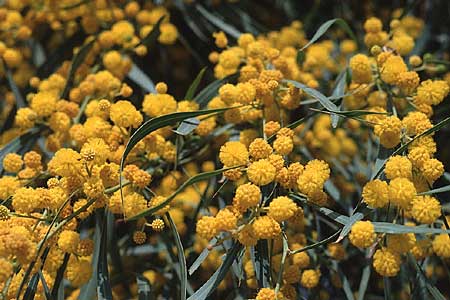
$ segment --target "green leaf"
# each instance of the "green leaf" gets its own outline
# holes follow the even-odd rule
[[[364,300],[364,296],[366,292],[368,286],[369,278],[370,280],[371,270],[372,266],[369,264],[365,266],[363,270],[359,287],[358,292],[358,296],[357,300]]]
[[[177,248],[177,252],[180,268],[180,300],[185,300],[186,298],[187,273],[186,260],[184,255],[184,251],[180,237],[175,225],[175,224],[169,213],[166,213],[165,217],[169,220],[170,226],[170,228],[175,239],[175,244]]]
[[[127,219],[128,220],[136,220],[143,217],[150,215],[159,210],[163,207],[167,205],[180,193],[187,187],[193,184],[207,179],[218,175],[222,173],[226,170],[235,168],[234,166],[233,168],[229,168],[216,170],[209,172],[200,173],[190,178],[178,187],[178,189],[166,198],[166,200],[156,206],[150,208],[138,214]]]
[[[229,35],[236,39],[242,34],[242,33],[233,26],[225,22],[217,16],[211,13],[202,6],[198,4],[197,6],[196,4],[196,9],[211,23]]]
[[[450,185],[446,185],[448,186],[445,186],[438,188],[423,192],[417,194],[420,195],[430,195],[440,193],[446,192],[450,191]]]
[[[53,300],[53,296],[51,294],[50,290],[46,281],[44,277],[41,269],[39,269],[38,273],[40,280],[41,281],[44,292],[46,299],[47,300]]]
[[[205,300],[218,286],[222,281],[226,275],[228,271],[232,265],[235,258],[241,250],[243,246],[237,242],[234,242],[233,246],[226,254],[225,258],[220,266],[215,272],[208,280],[205,284],[204,284],[192,295],[187,300]]]
[[[136,280],[138,292],[138,300],[154,300],[154,297],[152,293],[151,286],[150,282],[142,275],[138,274],[137,276],[136,274]]]
[[[174,132],[178,134],[179,135],[183,135],[183,136],[187,135],[191,133],[197,128],[200,123],[200,120],[196,118],[188,118],[190,119],[183,120],[178,127]]]
[[[97,296],[98,300],[112,300],[112,290],[109,275],[107,257],[107,225],[106,216],[100,218],[100,213],[98,213],[97,222],[104,223],[101,230],[101,234],[100,245],[97,272]]]
[[[208,256],[211,251],[207,246],[200,254],[197,258],[192,264],[188,271],[190,276],[191,275],[200,267],[200,266],[203,262]],[[217,241],[216,237],[215,239],[214,237],[209,243],[209,245],[214,245]]]
[[[147,74],[142,71],[137,65],[133,63],[130,71],[128,72],[127,77],[129,78],[137,84],[145,91],[149,93],[156,93],[156,89],[154,83]]]
[[[194,95],[202,79],[207,68],[205,67],[201,69],[201,70],[198,74],[194,80],[191,84],[186,94],[184,99],[187,100],[192,100],[194,99]]]
[[[147,49],[148,49],[155,44],[157,40],[161,33],[160,26],[163,20],[166,16],[165,15],[161,17],[160,18],[153,27],[151,31],[141,40],[141,44],[147,47]]]
[[[65,87],[60,97],[60,98],[65,99],[69,96],[69,92],[73,84],[74,77],[77,70],[82,64],[85,60],[89,52],[92,48],[96,40],[97,39],[92,39],[91,41],[83,45],[75,55],[72,61],[66,83]]]
[[[357,39],[355,35],[347,23],[343,19],[337,18],[336,19],[332,19],[322,24],[308,43],[302,47],[298,52],[302,52],[308,47],[319,39],[322,35],[326,33],[329,28],[335,23],[339,26],[357,43]],[[297,55],[297,59],[298,59],[299,55],[298,53]]]
[[[329,111],[336,112],[338,109],[336,105],[332,102],[324,95],[315,89],[309,87],[304,84],[301,83],[293,80],[282,80],[285,82],[293,84],[296,87],[303,90],[308,94],[310,95],[319,101],[322,105],[324,107]]]
[[[70,257],[70,253],[65,253],[64,257],[63,262],[60,267],[59,267],[54,281],[52,290],[51,294],[54,300],[58,298],[58,294],[61,289],[63,279],[67,266]],[[64,289],[62,286],[62,290],[64,291]]]
[[[35,273],[32,277],[25,291],[23,298],[23,300],[33,300],[35,296],[37,290],[37,286],[39,282],[39,274],[37,273]],[[19,297],[18,295],[17,300]]]
[[[236,74],[229,75],[221,79],[216,80],[211,83],[207,86],[200,92],[194,97],[194,101],[195,101],[199,104],[201,108],[205,107],[210,101],[212,99],[216,96],[218,95],[218,91],[222,85],[232,82],[236,81],[239,76],[239,73],[234,73]]]
[[[423,271],[420,267],[415,258],[410,254],[408,254],[408,260],[412,266],[413,266],[416,271],[416,273],[418,276],[419,281],[422,285],[423,286],[424,284],[426,288],[432,297],[436,300],[446,300],[446,299],[442,294],[429,280],[425,275]]]
[[[450,230],[441,229],[437,228],[432,228],[424,226],[408,226],[397,224],[390,223],[386,222],[371,222],[374,226],[375,232],[379,233],[398,234],[408,233],[423,234],[435,234],[450,233]]]
[[[256,278],[259,286],[268,288],[271,276],[271,271],[269,260],[269,246],[267,240],[258,240],[256,246],[252,247],[251,248],[250,256],[253,263],[254,269],[256,274]]]
[[[19,108],[21,108],[26,107],[26,103],[18,87],[15,82],[11,71],[7,66],[6,64],[3,64],[6,70],[6,75],[8,83],[12,92],[13,92],[16,103],[16,107]]]

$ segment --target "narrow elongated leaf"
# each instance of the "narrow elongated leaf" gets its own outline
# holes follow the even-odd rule
[[[18,108],[22,108],[26,106],[26,103],[19,89],[14,80],[11,70],[4,64],[4,65],[6,68],[6,75],[8,83],[12,92],[13,92],[16,103],[16,107]]]
[[[112,290],[109,275],[107,257],[107,221],[105,215],[102,222],[98,217],[97,221],[103,224],[101,232],[100,246],[98,262],[97,273],[97,296],[99,300],[112,300]]]
[[[150,282],[143,276],[139,274],[136,276],[136,280],[138,292],[138,300],[154,300],[154,299],[151,288]]]
[[[214,81],[207,86],[198,94],[194,97],[194,101],[195,101],[199,104],[201,108],[205,107],[209,102],[213,98],[218,95],[218,91],[221,86],[227,83],[234,82],[239,76],[238,72],[234,74],[230,75],[220,79]]]
[[[37,273],[35,273],[32,277],[25,291],[23,298],[23,300],[33,300],[35,296],[37,290],[37,286],[39,282],[39,274]]]
[[[336,24],[342,28],[356,43],[358,41],[357,40],[355,35],[347,23],[343,19],[337,18],[336,19],[332,19],[326,22],[321,25],[308,43],[302,47],[299,51],[303,51],[312,44],[317,41],[320,37],[327,32],[330,27],[334,24]]]
[[[187,300],[205,300],[218,286],[222,281],[226,275],[236,257],[241,250],[243,246],[236,242],[234,242],[233,246],[227,253],[224,260],[220,266],[215,272],[208,280],[205,284],[204,284],[192,295]]]
[[[418,278],[419,282],[421,285],[426,287],[426,289],[433,298],[435,300],[446,300],[446,299],[442,294],[429,280],[425,275],[423,271],[420,267],[415,258],[410,254],[408,254],[408,260],[412,266],[413,266],[416,271]]]
[[[133,63],[131,68],[127,75],[128,79],[129,78],[137,84],[145,91],[149,93],[156,93],[156,89],[154,83],[147,74],[142,71],[137,65]]]
[[[371,273],[371,265],[367,265],[363,270],[359,287],[358,292],[358,296],[357,300],[364,300],[364,298],[368,285]]]
[[[175,224],[169,213],[166,213],[166,217],[169,221],[170,225],[170,228],[175,239],[175,244],[177,249],[178,263],[180,267],[180,300],[185,300],[186,298],[187,275],[187,273],[186,260],[184,255],[184,251],[180,237],[175,225]]]
[[[58,298],[58,295],[60,288],[61,290],[60,285],[64,285],[62,283],[65,271],[66,271],[67,266],[70,256],[70,254],[69,253],[65,253],[64,257],[63,262],[60,267],[59,267],[54,281],[53,286],[51,293],[51,294],[54,300]]]
[[[89,52],[92,48],[95,42],[95,39],[92,39],[91,41],[81,47],[74,57],[71,64],[65,87],[60,97],[60,98],[65,99],[68,97],[69,91],[71,88],[73,84],[74,77],[77,70],[85,60],[86,57]]]
[[[324,107],[329,111],[335,112],[338,110],[336,105],[332,102],[324,95],[320,92],[315,89],[309,87],[304,84],[301,83],[293,80],[284,80],[285,82],[293,84],[296,87],[305,91],[305,92],[313,97],[319,101],[322,105]]]
[[[331,96],[334,97],[339,97],[344,95],[345,91],[346,84],[346,80],[347,68],[345,68],[338,76],[336,79],[335,87],[334,88]],[[332,115],[331,118],[332,127],[336,129],[339,119],[338,115]],[[337,110],[340,110],[340,107],[338,107]]]
[[[39,270],[38,273],[40,280],[41,281],[44,292],[46,299],[47,300],[53,300],[53,296],[52,296],[48,285],[43,275],[42,270]]]
[[[251,257],[256,275],[256,277],[259,286],[264,287],[269,287],[270,277],[271,276],[270,271],[271,270],[268,258],[269,258],[269,249],[267,240],[258,240],[256,246],[251,248]]]
[[[160,26],[163,20],[166,16],[164,15],[159,19],[153,27],[151,31],[141,40],[141,44],[149,48],[155,44],[157,40],[161,33]]]
[[[197,4],[196,8],[200,13],[202,15],[210,22],[218,28],[220,29],[229,35],[236,39],[241,35],[241,32],[238,30],[233,26],[227,23],[221,19],[217,16],[211,13],[202,6],[203,5]]]
[[[419,195],[430,195],[434,194],[447,192],[450,191],[450,185],[448,185],[446,186],[434,189],[417,194]]]
[[[371,222],[374,226],[375,232],[381,233],[396,234],[410,233],[421,234],[435,234],[450,233],[450,230],[441,229],[437,228],[432,228],[425,226],[408,226],[397,224],[390,223],[386,222]]]
[[[201,69],[201,70],[198,74],[194,80],[191,84],[185,96],[185,100],[192,100],[194,99],[194,95],[202,79],[207,68],[205,67]]]
[[[197,128],[201,121],[196,118],[188,118],[190,119],[183,120],[178,127],[174,132],[180,135],[187,135],[191,133]]]
[[[178,189],[166,198],[166,200],[156,206],[150,208],[134,216],[132,216],[127,220],[134,220],[150,215],[159,210],[163,207],[167,205],[180,193],[187,187],[193,184],[210,178],[218,175],[227,170],[233,168],[222,169],[216,170],[209,172],[200,173],[190,178],[178,187]]]
[[[188,271],[190,276],[191,275],[200,267],[200,266],[203,262],[208,256],[211,251],[207,246],[200,254],[197,258],[192,264]],[[209,243],[209,245],[213,245],[216,243],[217,239],[215,238],[213,238]]]

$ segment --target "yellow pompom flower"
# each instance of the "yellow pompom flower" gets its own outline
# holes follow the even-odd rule
[[[65,252],[72,253],[76,253],[79,242],[80,242],[80,238],[79,233],[69,230],[63,230],[59,236],[57,244],[60,249]]]
[[[145,232],[139,230],[134,232],[132,238],[134,242],[138,245],[141,245],[145,243],[147,239]]]
[[[328,165],[326,162],[319,160],[311,160],[305,167],[305,168],[298,177],[297,182],[298,189],[302,192],[308,195],[311,195],[318,191],[322,190],[323,186],[325,182],[329,178],[330,174],[330,170]]]
[[[264,139],[260,138],[257,138],[250,143],[249,148],[249,153],[251,157],[257,160],[265,158],[268,158],[270,154],[271,155],[273,150],[271,146]]]
[[[40,117],[47,117],[51,115],[55,109],[57,100],[58,100],[56,94],[53,92],[44,91],[38,93],[33,97],[31,101],[30,108]]]
[[[375,17],[370,17],[372,18],[368,18],[364,23],[364,29],[366,32],[373,33],[377,33],[381,31],[382,29],[382,24],[381,20]]]
[[[217,227],[217,223],[215,218],[211,216],[202,216],[197,222],[196,228],[196,232],[199,236],[208,240],[212,239],[218,232]]]
[[[237,141],[230,141],[221,146],[219,156],[220,161],[226,166],[238,166],[247,164],[249,159],[249,154],[245,145]]]
[[[394,55],[389,57],[388,57],[384,63],[381,68],[381,79],[385,82],[389,84],[396,84],[398,80],[400,74],[404,72],[408,72],[407,67],[401,56],[398,56]]]
[[[78,259],[73,256],[71,256],[68,263],[67,268],[66,275],[67,273],[67,278],[74,287],[79,287],[88,282],[92,275],[92,265],[90,261],[86,259]]]
[[[254,86],[252,84],[248,83],[239,83],[236,85],[237,95],[236,102],[240,103],[241,104],[250,104],[254,101],[256,94],[256,90]]]
[[[391,180],[389,184],[389,197],[392,203],[397,206],[404,209],[408,209],[412,201],[416,194],[416,190],[413,183],[409,179],[405,178],[396,178]]]
[[[307,268],[310,264],[310,258],[307,252],[305,251],[297,253],[295,253],[292,257],[292,263],[301,269]]]
[[[311,289],[315,287],[319,284],[320,276],[320,272],[319,270],[309,269],[302,272],[300,283],[302,286],[306,288]]]
[[[238,234],[238,239],[241,244],[245,246],[253,246],[257,244],[257,239],[253,230],[253,228],[251,225],[247,225],[240,230]]]
[[[419,76],[417,72],[411,71],[407,71],[409,72],[404,72],[399,74],[397,80],[397,84],[398,86],[405,95],[409,95],[414,92],[414,91],[417,87],[419,84],[420,80]]]
[[[379,137],[381,145],[382,145],[386,148],[392,148],[398,145],[400,141],[402,126],[400,119],[394,116],[390,116],[382,119],[379,122],[379,124],[375,125],[374,130],[375,135]]]
[[[132,103],[128,101],[124,100],[120,100],[113,104],[110,108],[110,117],[114,124],[120,127],[124,127],[126,128],[130,127],[137,128],[142,123],[143,119],[142,113],[138,112]]]
[[[425,162],[431,158],[429,151],[425,148],[427,147],[419,146],[417,147],[413,147],[413,148],[409,150],[408,157],[414,166],[420,169],[422,168]]]
[[[174,25],[170,23],[165,23],[161,24],[160,29],[161,32],[158,38],[158,41],[163,44],[167,45],[171,45],[175,43],[178,37],[178,31],[175,25]]]
[[[450,89],[449,85],[446,81],[440,80],[434,80],[430,80],[423,81],[417,89],[417,94],[415,98],[414,97],[414,102],[418,104],[422,103],[430,105],[436,105],[442,102],[444,98],[448,95]]]
[[[34,189],[30,187],[23,187],[16,190],[12,198],[12,205],[15,211],[25,213],[30,213],[41,206],[41,198],[39,193]]]
[[[6,172],[16,173],[20,171],[23,165],[23,161],[20,155],[19,155],[15,153],[9,153],[4,157],[3,162],[3,167]]]
[[[273,239],[277,237],[281,234],[281,228],[278,222],[277,222],[272,218],[268,216],[263,216],[256,218],[252,225],[253,230],[256,238],[259,239]]]
[[[379,208],[383,207],[387,205],[389,201],[388,184],[384,181],[378,180],[380,179],[376,179],[366,183],[363,189],[362,194],[363,201],[369,206],[373,208]]]
[[[414,233],[408,233],[406,234],[389,234],[387,237],[387,248],[390,250],[399,254],[401,254],[405,253],[409,251],[414,247],[416,243],[416,239]]]
[[[415,220],[423,224],[430,224],[434,223],[441,214],[441,205],[437,199],[428,195],[423,196],[417,196],[413,199],[412,204],[411,213]]]
[[[256,297],[256,300],[280,300],[285,299],[282,294],[281,292],[276,293],[274,289],[268,288],[262,288],[258,293]]]
[[[298,208],[296,204],[295,204],[293,200],[285,196],[280,196],[278,197],[273,199],[270,204],[269,207],[268,216],[271,217],[277,221],[280,222],[284,221],[290,218],[294,215]]]
[[[381,248],[383,249],[378,249],[375,253],[373,257],[373,266],[377,273],[382,276],[391,277],[396,276],[400,269],[401,261],[400,255],[386,248]]]
[[[434,252],[440,257],[445,258],[450,258],[450,239],[447,233],[443,234],[436,235],[432,243],[432,247]]]
[[[53,174],[65,177],[75,176],[79,176],[83,167],[82,163],[82,159],[81,155],[77,152],[71,149],[65,148],[58,150],[48,164],[48,170]]]
[[[361,248],[366,248],[371,246],[375,241],[376,235],[375,233],[373,224],[369,221],[357,221],[352,227],[351,231],[349,235],[350,242],[355,246]]]
[[[275,151],[281,155],[286,155],[290,154],[293,150],[294,145],[293,142],[292,138],[287,136],[277,136],[273,144]]]
[[[0,199],[4,200],[14,194],[16,190],[20,187],[20,182],[17,177],[9,176],[2,176],[0,179]]]
[[[164,229],[165,225],[164,221],[163,220],[158,218],[158,219],[153,220],[151,224],[151,228],[155,231],[157,232],[161,232]]]
[[[233,204],[237,206],[238,208],[242,208],[245,210],[250,207],[254,207],[258,205],[260,201],[261,197],[261,191],[259,187],[255,185],[250,183],[246,183],[237,187],[235,196],[233,200]]]
[[[13,267],[12,263],[8,260],[4,258],[0,258],[0,282],[6,282],[13,272]]]
[[[224,48],[227,46],[228,42],[228,40],[224,32],[222,31],[218,32],[213,33],[213,37],[215,38],[215,42],[216,46],[220,48]]]
[[[386,177],[391,180],[395,178],[401,177],[408,178],[412,178],[412,164],[410,160],[406,157],[405,156],[395,155],[396,156],[391,156],[386,163],[384,172],[385,172]]]
[[[370,83],[372,79],[372,74],[371,67],[369,59],[366,55],[362,54],[357,54],[351,58],[349,64],[350,68],[352,72],[352,80],[356,83],[362,84],[363,83]]]
[[[414,112],[410,112],[402,119],[402,123],[405,128],[408,135],[415,135],[419,134],[428,129],[432,127],[432,125],[428,117],[424,113],[417,111],[412,111]]]
[[[225,209],[220,210],[215,217],[217,231],[228,231],[236,228],[237,224],[237,218],[235,214],[229,209],[227,208],[223,208]]]
[[[421,169],[423,177],[424,176],[431,184],[433,182],[443,175],[444,171],[444,165],[438,159],[433,158],[426,160],[423,164]]]
[[[266,159],[262,159],[252,163],[247,169],[247,176],[250,181],[255,184],[261,186],[266,185],[274,181],[276,174],[276,168]]]
[[[142,111],[146,114],[151,117],[155,117],[175,112],[177,108],[177,103],[173,96],[166,94],[147,94],[144,98],[142,105]]]

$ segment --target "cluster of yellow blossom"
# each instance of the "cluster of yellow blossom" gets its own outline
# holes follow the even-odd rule
[[[152,291],[165,297],[164,286],[169,281],[168,268],[183,249],[171,247],[166,235],[170,226],[171,236],[185,245],[184,255],[204,257],[201,266],[206,272],[198,277],[207,280],[222,263],[220,246],[226,251],[230,243],[241,246],[237,260],[241,264],[246,285],[257,300],[298,299],[300,289],[307,294],[320,290],[321,300],[332,296],[320,286],[324,276],[336,290],[342,287],[339,263],[350,256],[363,256],[355,248],[348,251],[347,243],[323,238],[332,229],[348,224],[354,219],[342,215],[352,210],[355,198],[361,199],[353,212],[364,206],[364,217],[352,224],[348,237],[350,244],[366,251],[375,271],[382,276],[395,277],[410,254],[420,261],[434,254],[444,259],[450,258],[450,238],[439,220],[443,207],[431,190],[444,173],[444,164],[436,158],[437,147],[433,137],[433,108],[443,102],[449,93],[449,77],[421,76],[430,64],[417,55],[410,56],[423,25],[421,20],[410,16],[392,20],[388,31],[383,31],[382,21],[372,16],[363,25],[368,54],[359,53],[356,41],[344,40],[337,44],[328,39],[317,42],[298,52],[308,42],[299,21],[265,35],[239,34],[235,45],[230,45],[228,36],[220,30],[212,35],[219,51],[209,54],[216,79],[231,79],[219,86],[207,103],[175,97],[164,82],[157,83],[152,94],[139,90],[127,77],[132,69],[134,56],[147,55],[146,37],[158,26],[160,44],[175,44],[178,34],[165,7],[133,1],[122,2],[112,1],[45,1],[40,8],[27,1],[10,0],[0,11],[0,55],[6,64],[0,70],[0,78],[11,72],[20,89],[29,84],[24,106],[18,106],[10,129],[1,133],[2,155],[2,175],[0,180],[0,290],[7,299],[23,296],[31,274],[42,275],[34,298],[45,299],[45,284],[52,289],[64,267],[65,289],[75,299],[92,276],[101,234],[105,232],[121,238],[116,249],[126,262],[125,271],[110,264],[111,273],[141,273],[152,284]],[[53,48],[80,30],[89,35],[75,52],[73,62],[67,61],[46,78],[37,78],[29,61],[32,53],[22,44],[45,24],[62,35],[51,37]],[[169,123],[145,135],[129,150],[134,134],[159,117],[199,112],[191,133],[181,134]],[[373,156],[363,144],[378,145],[380,152],[394,150],[377,174],[371,174]],[[9,150],[14,143],[37,131],[40,140],[27,149]],[[117,285],[112,288],[116,298],[136,297],[136,288],[129,292]],[[385,232],[377,225],[382,218],[389,225],[402,226],[403,233]],[[255,257],[266,251],[268,264],[256,269]],[[103,218],[109,227],[94,232],[92,224]],[[342,85],[343,95],[323,96],[338,85]],[[5,102],[12,108],[17,99],[8,91]],[[227,280],[216,284],[222,292],[231,286]],[[418,227],[440,234],[414,234]],[[261,273],[271,278],[270,284],[261,285]],[[189,185],[189,179],[199,174],[205,177]],[[140,250],[151,259],[136,258]],[[348,76],[341,83],[336,79],[340,73]]]

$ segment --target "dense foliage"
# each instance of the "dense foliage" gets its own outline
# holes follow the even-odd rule
[[[450,75],[448,21],[443,19],[450,5],[444,1],[406,1],[397,7],[364,1],[344,1],[329,8],[335,2],[265,1],[238,1],[6,0],[0,8],[0,146],[0,299],[183,299],[254,299],[258,300],[331,299],[448,299],[450,246],[449,207],[450,175],[447,171]]]

